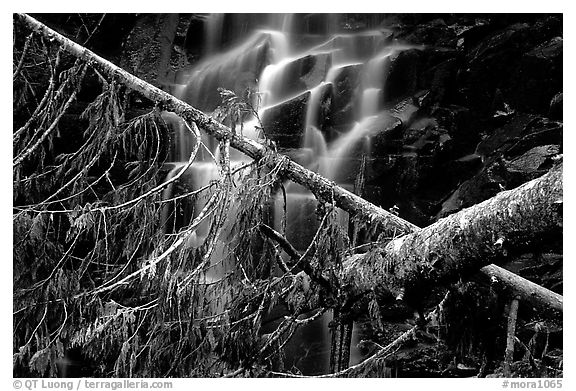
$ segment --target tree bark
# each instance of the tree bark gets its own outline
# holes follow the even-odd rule
[[[360,294],[371,290],[388,292],[396,296],[418,296],[430,286],[451,281],[491,263],[506,258],[504,252],[509,250],[521,250],[543,233],[560,228],[562,220],[561,208],[556,207],[562,196],[562,184],[561,165],[546,175],[513,190],[501,193],[492,199],[448,217],[422,230],[415,225],[376,206],[276,152],[270,147],[237,134],[205,114],[171,95],[132,75],[25,14],[14,14],[33,31],[61,45],[62,49],[98,68],[102,73],[153,101],[163,109],[174,112],[220,140],[228,139],[232,147],[255,159],[266,157],[274,164],[281,164],[286,177],[310,189],[319,200],[331,202],[391,237],[409,233],[366,254],[353,256],[345,262],[342,277],[352,294]],[[540,292],[531,298],[539,306],[549,306],[552,299],[554,308],[562,308],[561,297],[551,296],[540,287],[532,287]],[[503,279],[504,283],[517,284],[518,279]],[[523,290],[515,285],[512,289]]]

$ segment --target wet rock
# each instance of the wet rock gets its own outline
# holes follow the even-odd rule
[[[409,97],[399,102],[395,105],[389,111],[391,116],[401,121],[402,123],[407,126],[415,119],[418,108],[412,97]]]
[[[556,145],[547,145],[533,148],[522,155],[510,161],[505,160],[498,156],[487,161],[484,168],[477,174],[460,185],[442,204],[441,209],[436,217],[441,218],[462,209],[476,204],[494,196],[501,191],[514,188],[528,181],[545,174],[553,163],[553,159],[560,151],[560,147]]]
[[[534,120],[534,116],[526,114],[519,114],[510,119],[510,121],[503,126],[495,130],[489,135],[485,136],[476,147],[476,154],[486,157],[498,152],[502,152],[513,145],[519,138],[528,124]]]
[[[554,80],[550,86],[544,86],[542,80],[548,78],[551,73],[557,72],[556,66],[549,70],[544,70],[541,64],[545,63],[542,58],[555,58],[558,50],[552,45],[547,44],[558,32],[558,26],[562,24],[556,17],[544,18],[515,18],[522,22],[506,25],[497,19],[500,23],[494,25],[500,28],[479,40],[477,45],[467,51],[465,58],[467,64],[459,72],[460,93],[466,104],[472,106],[481,113],[488,113],[496,89],[500,87],[506,101],[512,104],[511,108],[531,112],[545,113],[550,98],[559,90],[556,85],[559,80]],[[544,99],[540,92],[534,93],[539,86],[544,87]],[[548,49],[543,52],[538,48],[543,45]],[[538,75],[539,70],[543,70],[542,75]],[[558,74],[550,77],[557,78]]]
[[[205,41],[205,35],[206,27],[205,29],[206,16],[194,14],[190,17],[183,46],[186,52],[189,63],[194,63],[199,59],[205,49],[203,45]]]
[[[473,154],[469,154],[458,159],[449,161],[445,165],[441,166],[441,171],[445,173],[446,178],[442,181],[448,181],[456,184],[472,177],[482,168],[483,164],[482,159],[479,155]]]
[[[267,109],[263,114],[261,118],[263,127],[267,137],[276,142],[279,147],[286,148],[296,148],[300,146],[304,130],[306,115],[306,106],[310,97],[310,92],[306,92],[292,99]]]
[[[332,60],[330,55],[326,53],[311,56],[307,56],[307,60],[303,62],[301,71],[300,78],[303,82],[306,88],[310,89],[316,86],[322,82],[331,66]]]
[[[549,118],[557,120],[562,120],[563,118],[563,96],[562,92],[560,92],[553,97],[550,103],[550,105],[548,113]]]
[[[537,146],[553,144],[562,145],[563,126],[561,122],[552,121],[546,118],[541,117],[537,117],[525,127],[519,140],[513,144],[504,152],[504,156],[509,159],[515,156],[518,156],[528,150]]]
[[[528,48],[530,43],[524,41],[530,30],[530,25],[527,23],[517,23],[508,26],[486,38],[481,40],[477,46],[470,50],[467,56],[468,61],[472,65],[476,65],[488,62],[491,62],[495,55],[501,53],[506,50],[520,50]]]
[[[554,96],[556,94],[562,90],[562,64],[563,40],[559,37],[555,37],[549,41],[533,49],[524,55],[521,60],[517,71],[513,74],[513,81],[508,95],[514,107],[525,112],[546,114],[549,110],[549,103]]]
[[[396,154],[401,153],[402,146],[402,142],[393,142],[396,140],[401,140],[402,138],[403,125],[401,120],[395,117],[392,117],[382,121],[380,129],[374,132],[370,139],[370,144],[372,151],[371,156],[376,157],[383,157],[389,154]]]
[[[440,127],[447,130],[450,137],[451,149],[455,158],[458,158],[462,156],[473,152],[477,144],[480,140],[480,129],[472,111],[467,107],[456,105],[450,105],[445,107],[439,107],[433,110],[431,114],[437,121]]]
[[[562,124],[548,119],[527,114],[513,115],[508,123],[494,131],[477,145],[475,155],[481,157],[485,167],[471,178],[462,183],[443,203],[437,218],[443,217],[462,208],[474,205],[495,195],[502,190],[506,190],[516,187],[545,173],[553,163],[553,158],[562,152]]]
[[[431,92],[429,94],[423,102],[422,105],[426,107],[430,107],[434,105],[441,105],[447,101],[454,99],[457,91],[457,82],[456,84],[459,63],[457,59],[453,57],[443,61],[437,65],[431,66],[426,66],[424,71],[422,73],[421,80],[422,78],[421,86]]]
[[[425,195],[429,189],[422,186],[424,180],[429,177],[430,170],[432,166],[432,159],[426,156],[420,156],[414,152],[403,152],[396,154],[391,154],[374,160],[367,183],[372,186],[376,186],[383,190],[373,193],[379,197],[370,201],[387,209],[396,206],[401,217],[420,226],[427,226],[430,221],[430,209],[433,205],[429,204]]]
[[[508,189],[504,186],[507,184],[508,172],[503,161],[497,160],[483,169],[483,170],[472,178],[462,183],[442,204],[440,212],[436,216],[437,219],[445,217],[464,208],[474,205],[495,195],[499,192]]]
[[[560,152],[560,147],[557,145],[545,145],[543,146],[539,146],[531,149],[522,155],[507,163],[507,167],[510,172],[522,175],[522,181],[526,181],[543,174],[553,165],[553,158],[557,156]]]
[[[498,26],[484,19],[479,18],[474,21],[474,25],[462,31],[458,34],[458,38],[462,40],[462,48],[464,51],[468,51],[477,46],[483,40],[498,29]]]
[[[427,117],[416,120],[407,127],[402,136],[402,148],[406,151],[412,151],[418,153],[419,156],[428,155],[444,154],[451,149],[452,139],[447,130],[438,126],[436,119]]]
[[[518,23],[499,31],[484,39],[466,55],[467,66],[459,73],[460,92],[465,99],[467,104],[476,108],[486,114],[491,106],[496,88],[510,84],[510,77],[518,66],[519,60],[530,47],[527,38],[531,27],[526,23]]]
[[[407,146],[412,145],[423,139],[427,139],[432,130],[438,129],[438,124],[435,118],[425,117],[416,120],[407,127],[402,136],[403,144]]]
[[[384,100],[384,103],[393,102],[413,94],[417,91],[418,85],[418,77],[421,65],[420,56],[420,51],[416,49],[411,49],[400,52],[392,58],[387,76]]]
[[[172,46],[176,33],[178,22],[178,14],[149,14],[139,18],[125,42],[122,55],[120,65],[123,68],[134,75],[158,87],[165,82],[165,78],[169,70],[169,65],[172,52]]]
[[[492,134],[484,138],[478,145],[476,149],[476,153],[485,157],[492,155],[500,155],[510,159],[514,158],[535,147],[542,145],[549,145],[551,144],[562,145],[562,138],[563,128],[561,123],[544,118],[528,114],[519,114],[513,116],[505,125],[493,131]]]
[[[360,73],[362,68],[362,64],[354,64],[356,65],[343,66],[338,72],[332,83],[333,87],[333,96],[330,114],[330,125],[344,125],[352,122],[354,115],[354,98],[360,78]]]
[[[282,79],[276,81],[282,83],[281,95],[273,97],[277,100],[281,100],[300,93],[316,86],[323,80],[331,65],[331,57],[325,53],[319,54],[311,54],[303,56],[288,62],[271,65],[276,78],[281,73]],[[268,68],[265,72],[269,72]]]
[[[414,44],[420,44],[450,47],[456,47],[456,34],[447,25],[443,19],[439,18],[425,23],[417,25],[407,33],[401,33],[397,35],[398,39]]]

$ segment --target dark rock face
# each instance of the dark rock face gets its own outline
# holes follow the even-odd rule
[[[440,218],[466,207],[471,206],[495,195],[501,191],[510,189],[546,173],[553,163],[553,159],[561,153],[561,140],[562,128],[561,124],[537,117],[527,115],[516,117],[508,124],[496,130],[493,134],[478,145],[477,156],[482,156],[484,161],[484,167],[479,173],[462,183],[442,205],[441,211],[436,216]]]
[[[531,149],[522,155],[507,163],[507,169],[512,173],[517,173],[523,176],[525,175],[529,178],[522,178],[521,181],[524,182],[528,180],[533,179],[532,176],[538,176],[546,172],[551,167],[553,158],[560,153],[560,147],[557,145],[546,145],[542,146],[538,146]]]
[[[301,145],[304,129],[307,103],[310,97],[310,92],[306,92],[290,100],[268,109],[261,118],[263,127],[267,137],[276,142],[279,147],[286,148],[297,148]]]
[[[466,53],[466,63],[460,74],[462,87],[461,92],[468,104],[481,112],[486,112],[492,105],[496,89],[501,89],[505,101],[511,104],[513,108],[521,111],[544,114],[551,97],[559,91],[562,78],[561,67],[561,42],[553,37],[562,33],[558,29],[562,24],[557,17],[545,17],[535,23],[532,21],[515,23],[504,27],[488,35]],[[544,87],[544,80],[551,82]]]
[[[457,77],[459,70],[461,60],[459,54],[452,51],[424,50],[421,55],[422,67],[419,76],[419,84],[418,88],[430,91],[423,103],[428,106],[435,104],[444,104],[451,101],[455,101],[457,94]]]
[[[395,91],[405,85],[418,108],[412,120],[404,125],[398,149],[394,152],[388,144],[379,148],[387,154],[397,153],[400,160],[406,159],[406,152],[414,153],[415,169],[402,168],[412,186],[401,191],[395,196],[381,198],[383,206],[398,201],[418,206],[421,216],[432,214],[430,221],[474,204],[541,174],[554,156],[561,152],[562,138],[562,104],[562,61],[561,16],[521,16],[501,19],[493,15],[480,15],[474,18],[463,16],[441,16],[445,23],[434,19],[418,23],[405,17],[398,17],[397,35],[414,44],[427,43],[432,47],[404,52],[398,59],[403,63],[398,74],[393,70],[387,83],[393,88],[389,96],[397,98],[404,94]],[[399,182],[390,183],[390,179],[400,175],[383,166],[376,169],[386,173],[386,180],[377,181],[376,186],[402,188]],[[414,208],[407,207],[399,213],[405,216],[414,215]],[[408,78],[417,81],[416,87],[404,80]]]
[[[563,96],[562,92],[560,92],[553,97],[550,103],[549,111],[548,114],[549,118],[557,120],[562,120],[563,118]]]
[[[201,15],[191,15],[188,24],[183,42],[179,42],[180,45],[184,50],[187,55],[187,60],[192,63],[198,60],[202,54],[202,44],[205,38],[205,33],[204,24],[205,18]]]
[[[420,51],[415,49],[410,49],[399,53],[392,59],[387,77],[389,82],[386,85],[384,102],[393,102],[411,95],[415,94],[417,91],[419,75],[421,67],[420,58]]]
[[[476,148],[476,154],[487,157],[497,152],[501,153],[508,148],[515,142],[514,140],[518,139],[526,127],[534,120],[534,116],[526,114],[520,114],[514,116],[510,121],[503,126],[494,130],[479,143]]]
[[[355,89],[359,82],[361,65],[349,65],[342,68],[333,81],[333,93],[332,107],[329,122],[331,126],[345,125],[350,123],[353,118],[353,106],[351,103],[356,92]]]
[[[165,78],[169,71],[169,65],[172,54],[172,46],[176,35],[176,31],[178,24],[178,14],[172,14],[161,15],[157,14],[148,14],[138,20],[129,35],[125,43],[120,66],[137,76],[157,86],[165,82]]]
[[[282,95],[275,98],[279,99],[283,99],[294,95],[304,90],[312,88],[317,85],[323,80],[331,65],[331,59],[329,55],[325,54],[316,54],[314,55],[307,55],[296,59],[285,65],[284,64],[282,83]]]
[[[301,71],[299,77],[307,88],[309,89],[321,83],[325,77],[332,64],[331,56],[325,53],[322,53],[305,57],[302,62]]]
[[[448,27],[444,18],[438,18],[427,22],[414,24],[416,25],[411,28],[401,29],[397,37],[410,43],[448,47],[456,47],[456,34],[450,29]]]
[[[562,54],[563,40],[559,37],[555,37],[531,50],[522,57],[512,84],[511,102],[518,110],[537,113],[546,113],[549,108],[550,102],[554,95],[562,90]]]

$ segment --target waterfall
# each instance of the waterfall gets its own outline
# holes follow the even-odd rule
[[[264,122],[266,133],[276,141],[282,152],[284,147],[284,137],[299,138],[299,162],[307,168],[352,189],[362,155],[370,157],[372,137],[388,129],[395,114],[384,106],[387,79],[393,59],[401,51],[410,48],[391,41],[391,31],[379,25],[377,16],[365,28],[352,31],[343,27],[343,17],[339,15],[282,14],[216,15],[206,16],[203,57],[190,67],[179,72],[173,94],[208,113],[212,112],[219,103],[218,87],[229,89],[241,97],[247,87],[257,87],[259,98],[252,101],[260,119]],[[283,229],[283,212],[286,207],[286,237],[300,251],[305,251],[318,227],[316,198],[306,189],[290,182],[286,187],[286,206],[283,197],[277,196],[273,207],[274,225],[279,232]],[[326,331],[330,316],[326,315],[306,328],[306,334],[318,340],[320,355],[302,366],[305,373],[312,374],[327,370],[330,338]],[[217,171],[211,155],[205,152],[180,180],[185,180],[189,189],[198,189],[216,178]],[[193,145],[189,135],[173,117],[175,143],[172,161],[180,162]],[[260,123],[253,115],[244,122],[243,135],[258,139]],[[207,233],[207,227],[200,227],[189,245],[195,248],[201,244]],[[203,133],[203,143],[217,156],[217,142]],[[363,358],[357,348],[352,346],[352,365]],[[294,107],[293,102],[306,102],[303,112],[294,112]],[[164,206],[162,220],[169,224],[170,207]],[[231,157],[234,163],[247,158],[236,151]],[[163,195],[164,200],[172,197],[173,186],[168,186]],[[195,213],[203,207],[205,201],[197,200],[193,206]],[[339,216],[342,226],[348,225],[347,213]],[[282,134],[284,127],[291,127],[293,134]],[[286,120],[273,120],[277,114],[286,115]],[[297,351],[292,342],[287,345],[287,351]],[[223,244],[218,252],[214,257],[223,256]],[[286,359],[298,362],[299,358],[295,356]],[[173,175],[173,167],[166,176]]]
[[[209,55],[216,52],[220,46],[221,42],[221,38],[223,34],[224,20],[224,14],[216,14],[210,14],[205,24],[206,43],[204,46],[204,54]]]

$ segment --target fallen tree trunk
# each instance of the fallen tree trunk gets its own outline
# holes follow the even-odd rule
[[[449,216],[423,229],[393,240],[364,254],[353,256],[344,263],[341,277],[348,292],[357,295],[367,291],[388,292],[396,297],[405,299],[409,302],[417,302],[431,287],[445,284],[463,277],[468,277],[481,268],[492,263],[500,263],[524,252],[530,251],[536,243],[550,235],[562,235],[562,164],[558,164],[546,174],[509,191],[504,191],[481,203]],[[533,302],[561,309],[561,301],[557,295],[540,293],[531,297]],[[515,287],[518,292],[525,292],[524,296],[531,296],[526,287]],[[508,283],[516,283],[519,279],[508,279]]]
[[[407,233],[412,233],[393,241],[365,255],[354,256],[345,262],[342,278],[354,293],[383,289],[398,296],[405,296],[406,292],[418,292],[414,287],[446,282],[470,270],[475,270],[503,256],[497,245],[499,238],[493,237],[497,233],[504,234],[503,238],[521,226],[526,230],[535,229],[529,238],[536,238],[541,232],[553,227],[561,220],[561,212],[549,221],[546,214],[551,211],[546,196],[562,196],[561,169],[555,171],[556,186],[545,179],[551,174],[536,180],[544,194],[534,194],[526,185],[511,192],[504,192],[495,197],[496,201],[489,201],[468,209],[421,230],[415,225],[374,205],[317,174],[305,168],[267,146],[237,134],[205,114],[173,96],[130,74],[112,63],[51,29],[26,14],[16,14],[19,19],[35,32],[61,45],[62,49],[98,68],[102,73],[153,101],[165,110],[172,111],[189,121],[194,122],[207,133],[221,140],[228,139],[232,147],[255,159],[268,158],[275,164],[282,165],[286,177],[308,188],[321,200],[334,203],[354,216],[360,217],[373,228],[377,226],[379,231],[395,237]],[[491,220],[506,212],[505,207],[512,207],[516,196],[525,197],[526,202],[514,207],[517,226],[507,225],[500,218],[497,225],[491,225]],[[550,295],[544,292],[532,296],[539,306],[549,306]],[[524,208],[530,212],[532,225],[524,227],[516,217],[525,216]],[[505,279],[506,283],[517,284],[517,279]],[[531,209],[530,202],[543,208]],[[478,223],[468,219],[479,218]],[[516,241],[507,239],[511,243]]]

